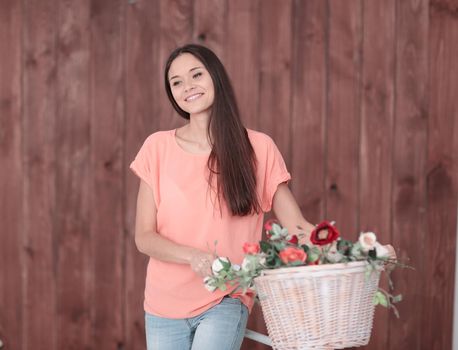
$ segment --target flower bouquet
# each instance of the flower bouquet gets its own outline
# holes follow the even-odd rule
[[[265,225],[267,239],[256,243],[245,243],[243,247],[245,257],[241,265],[233,264],[225,257],[218,257],[213,263],[212,270],[213,274],[204,279],[205,287],[211,291],[218,289],[226,290],[229,285],[245,290],[255,289],[260,302],[267,327],[274,349],[333,349],[365,345],[369,342],[375,305],[379,304],[392,309],[398,315],[394,304],[402,300],[400,295],[395,296],[385,290],[378,288],[379,278],[382,271],[387,272],[388,280],[391,269],[401,264],[396,260],[394,252],[390,246],[384,246],[377,242],[376,235],[371,232],[361,233],[357,242],[352,242],[342,238],[333,223],[323,222],[316,226],[309,237],[312,244],[301,244],[303,234],[291,235],[275,221],[268,221]]]

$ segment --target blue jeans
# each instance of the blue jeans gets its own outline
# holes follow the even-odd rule
[[[248,315],[247,307],[238,299],[229,297],[224,297],[221,302],[200,315],[191,318],[179,319],[172,319],[164,318],[145,313],[145,324],[147,348],[149,350],[239,350],[242,343],[246,326]]]

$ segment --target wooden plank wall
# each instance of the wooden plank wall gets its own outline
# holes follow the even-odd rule
[[[246,126],[271,134],[278,145],[293,176],[292,189],[306,217],[314,223],[324,218],[335,219],[345,236],[356,238],[360,230],[374,230],[383,242],[393,242],[401,258],[408,258],[416,270],[394,272],[393,280],[405,299],[400,306],[401,320],[384,310],[377,310],[372,340],[366,349],[451,349],[458,189],[458,108],[455,102],[458,89],[458,0],[344,0],[94,0],[5,0],[0,2],[0,156],[3,171],[0,176],[0,235],[0,338],[8,349],[145,349],[142,304],[146,258],[137,252],[133,239],[135,199],[139,182],[127,167],[146,137],[153,131],[174,128],[184,123],[172,110],[164,92],[162,72],[167,55],[174,47],[191,41],[209,45],[221,58],[231,76]],[[250,328],[265,331],[261,311],[256,308],[249,322]],[[268,349],[247,339],[242,349]]]

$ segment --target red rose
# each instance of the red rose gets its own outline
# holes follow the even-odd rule
[[[253,255],[254,254],[258,254],[260,251],[260,247],[258,243],[250,243],[246,242],[243,246],[243,251],[245,254],[249,254]]]
[[[297,245],[298,243],[298,239],[297,235],[293,235],[289,241],[287,242]]]
[[[305,262],[307,255],[303,250],[295,247],[288,247],[280,251],[279,255],[282,262],[286,264],[293,262]]]
[[[318,245],[325,245],[330,243],[334,241],[339,237],[339,233],[335,227],[328,222],[325,221],[316,226],[316,228],[312,231],[310,239],[313,244]]]

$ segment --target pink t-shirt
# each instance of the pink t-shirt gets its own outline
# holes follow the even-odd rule
[[[214,207],[215,195],[208,187],[208,170],[207,166],[208,154],[194,154],[186,151],[176,142],[175,130],[155,132],[147,138],[130,167],[135,173],[152,188],[157,208],[157,232],[173,242],[211,252],[216,248],[213,242],[217,241],[216,250],[217,256],[227,256],[232,263],[241,264],[244,256],[242,247],[245,242],[258,242],[261,238],[264,213],[241,217],[231,215],[222,199],[222,217],[218,206]],[[147,269],[144,308],[146,312],[162,317],[175,318],[188,318],[200,314],[219,302],[226,295],[232,290],[209,292],[204,286],[202,278],[193,272],[189,265],[164,262],[150,257]],[[291,179],[280,152],[270,137],[262,133],[248,129],[248,135],[254,149],[258,163],[257,168],[257,189],[263,213],[271,210],[273,196],[279,184]],[[243,295],[239,293],[232,296],[239,297],[251,311],[254,296],[250,294]]]

